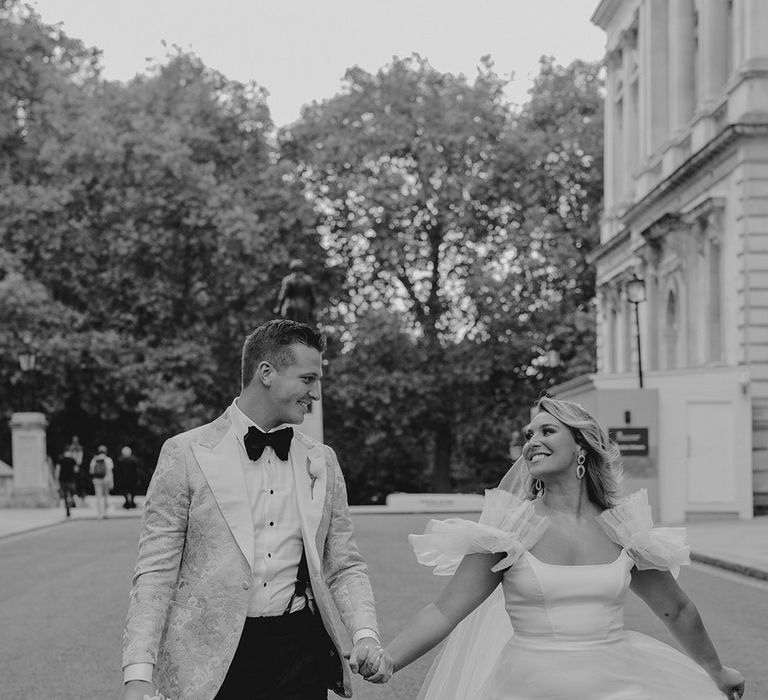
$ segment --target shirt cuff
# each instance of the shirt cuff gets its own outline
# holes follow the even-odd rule
[[[361,628],[354,633],[352,641],[353,641],[353,645],[358,643],[362,639],[368,637],[374,638],[378,644],[380,639],[377,633],[373,629],[365,628]]]
[[[140,680],[152,683],[154,664],[145,662],[127,664],[124,668],[124,684],[134,680]]]

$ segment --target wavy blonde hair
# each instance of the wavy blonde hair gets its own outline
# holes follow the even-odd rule
[[[535,403],[536,408],[553,416],[569,428],[577,444],[585,451],[585,480],[589,499],[597,505],[605,509],[614,507],[620,499],[623,473],[619,448],[609,437],[604,428],[581,406],[573,402],[542,396]],[[536,498],[535,480],[529,478],[525,486],[525,491],[529,498]]]

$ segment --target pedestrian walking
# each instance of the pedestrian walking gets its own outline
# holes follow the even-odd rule
[[[123,509],[132,509],[136,507],[135,500],[135,495],[137,487],[140,465],[138,460],[133,453],[132,448],[126,445],[122,447],[120,455],[115,462],[114,479],[115,484],[114,487],[117,493],[121,493],[124,497]]]
[[[97,453],[92,459],[89,466],[89,471],[93,484],[98,516],[103,519],[107,517],[108,501],[108,495],[114,484],[114,464],[112,459],[108,455],[108,451],[106,445],[100,445],[97,449]]]
[[[70,453],[75,462],[75,479],[77,500],[80,505],[85,505],[87,483],[89,479],[87,471],[84,467],[85,462],[84,457],[84,450],[78,435],[73,435],[67,449]]]
[[[59,493],[64,502],[67,517],[70,517],[71,508],[74,507],[74,501],[76,490],[76,475],[77,464],[70,450],[66,449],[58,458],[56,462],[54,474],[59,486]]]

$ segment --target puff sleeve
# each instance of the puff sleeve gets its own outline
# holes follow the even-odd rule
[[[500,571],[513,565],[524,552],[535,544],[546,529],[548,522],[546,518],[535,514],[534,502],[521,499],[508,491],[499,488],[486,490],[481,514],[478,522],[455,518],[443,520],[430,520],[423,535],[410,535],[409,539],[419,563],[433,567],[435,575],[453,575],[464,555],[474,553],[506,553],[505,557],[493,567],[493,571]]]
[[[680,566],[690,564],[690,549],[686,542],[686,530],[682,527],[654,527],[646,489],[640,489],[615,507],[604,511],[597,519],[610,538],[625,549],[639,570],[651,569],[668,570],[677,578]]]

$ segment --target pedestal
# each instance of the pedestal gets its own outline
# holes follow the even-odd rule
[[[312,402],[310,412],[306,414],[303,422],[298,429],[320,443],[323,443],[323,420],[322,399]]]
[[[47,461],[46,434],[45,430],[47,422],[44,414],[36,412],[20,412],[12,414],[10,424],[12,435],[12,449],[13,483],[10,503],[10,507],[54,507],[58,502],[57,490]]]

